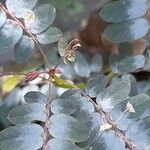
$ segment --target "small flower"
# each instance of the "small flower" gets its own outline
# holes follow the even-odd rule
[[[128,112],[136,113],[135,112],[135,110],[133,106],[129,101],[126,106]]]
[[[26,79],[27,81],[31,81],[35,79],[39,76],[39,72],[37,71],[31,71],[33,72],[29,72],[26,76]]]

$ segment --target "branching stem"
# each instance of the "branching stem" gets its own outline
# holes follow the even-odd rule
[[[48,96],[46,104],[46,120],[44,126],[44,143],[42,149],[43,150],[47,150],[48,136],[49,133],[48,130],[50,122],[49,123],[50,115],[50,111],[51,97],[51,79],[49,79],[49,87]]]
[[[108,123],[111,125],[112,125],[112,130],[115,131],[116,135],[123,141],[125,142],[126,146],[129,150],[135,150],[136,148],[136,146],[130,141],[131,140],[127,138],[123,132],[116,127],[116,122],[113,121],[110,117],[108,113],[104,111],[102,107],[95,103],[89,95],[77,87],[76,89],[91,102],[95,108],[95,109],[101,116],[101,118],[104,118],[107,122]],[[123,114],[126,112],[125,110]]]

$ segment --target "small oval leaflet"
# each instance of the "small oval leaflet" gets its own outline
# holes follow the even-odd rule
[[[30,57],[31,57],[35,50],[35,44],[33,40],[27,36],[24,35],[16,45],[14,51],[14,53],[15,61],[20,64],[27,62]]]
[[[6,13],[2,10],[0,10],[0,27],[2,27],[4,23],[5,23],[7,18]]]
[[[31,104],[26,104],[19,106],[16,107],[12,110],[10,112],[8,116],[8,118],[11,122],[13,124],[30,123],[33,121],[40,121],[44,122],[46,119],[46,112],[45,114],[46,109],[45,105],[40,103],[29,103]]]
[[[117,24],[112,24],[107,26],[104,31],[104,37],[109,41],[115,43],[120,43],[127,42],[139,39],[143,37],[148,33],[149,27],[149,23],[146,19],[142,18],[138,18],[140,19],[131,20],[131,21],[124,22]]]
[[[14,13],[15,16],[19,18],[23,18],[24,13],[28,10],[32,10],[35,6],[37,4],[38,0],[12,0],[14,1],[10,0],[6,0],[6,6],[8,9],[9,10]]]
[[[139,120],[130,126],[131,127],[127,130],[125,135],[134,141],[135,144],[137,148],[137,150],[148,150],[150,145],[149,146],[150,136],[150,124],[149,126],[150,122],[150,116],[144,118],[140,120]]]
[[[99,93],[99,94],[96,99],[97,103],[101,105],[102,106],[104,110],[109,111],[111,111],[116,105],[125,100],[129,98],[129,94],[131,89],[131,87],[129,83],[125,81],[120,81],[122,82],[116,82],[112,84]]]
[[[73,143],[69,141],[64,140],[55,138],[51,139],[48,143],[48,150],[84,150]]]
[[[139,18],[145,15],[147,11],[148,7],[148,1],[146,0],[116,0],[118,1],[114,1],[104,5],[104,6],[100,12],[100,14],[103,20],[109,23],[119,23],[125,21],[131,20],[134,19]]]
[[[91,72],[96,72],[94,73],[99,72],[100,72],[103,66],[103,63],[102,56],[98,54],[96,55],[92,58],[91,64],[90,68],[91,66]]]
[[[41,103],[45,103],[47,100],[47,98],[43,93],[35,91],[31,91],[27,93],[24,95],[25,102],[26,101],[28,103],[32,103],[36,102]]]
[[[111,68],[114,73],[119,74],[124,73],[128,73],[136,71],[138,69],[142,68],[144,66],[146,59],[143,55],[129,56],[125,58],[121,58],[121,56],[114,55],[110,55],[109,59],[109,63]]]
[[[37,35],[37,40],[42,44],[46,44],[44,45],[49,44],[50,44],[55,42],[59,40],[62,36],[62,34],[61,30],[57,29],[59,28],[53,27],[49,27],[46,31],[42,33]]]
[[[51,110],[53,114],[58,114],[62,113],[70,115],[74,113],[76,110],[75,105],[71,102],[67,101],[69,100],[61,99],[56,99],[52,101],[51,106]]]
[[[97,138],[97,139],[93,144],[93,148],[90,150],[125,150],[125,146],[124,142],[123,142],[116,136],[112,130],[111,130],[107,132],[103,132],[103,134]]]
[[[108,82],[107,78],[102,74],[97,76],[96,77],[89,81],[86,88],[86,92],[87,92],[89,96],[94,97],[96,97],[100,91],[104,90],[104,89],[106,86]]]
[[[34,34],[38,34],[42,32],[48,28],[53,22],[55,19],[56,15],[56,11],[54,7],[52,5],[48,4],[45,4],[41,5],[37,7],[36,6],[34,10],[33,8],[34,18],[29,21],[25,22],[25,26]]]
[[[24,124],[26,125],[21,124],[19,125],[10,127],[1,131],[0,134],[0,149],[5,150],[12,150],[13,147],[13,150],[35,150],[41,148],[43,144],[43,139],[42,135],[44,134],[43,128],[39,125],[35,124]]]
[[[77,74],[78,75],[82,77],[89,77],[90,75],[90,66],[85,58],[82,54],[78,52],[76,56],[76,61],[74,63],[74,69]]]
[[[62,38],[58,41],[58,49],[60,56],[64,56],[67,50],[68,42],[66,39]]]
[[[9,19],[8,18],[4,25],[0,28],[0,54],[5,52],[7,50],[11,48],[19,41],[22,36],[23,32],[22,28],[14,21]]]
[[[60,114],[58,115],[53,115],[50,119],[51,124],[49,128],[49,131],[52,136],[57,138],[71,141],[76,142],[80,142],[86,140],[89,136],[90,133],[89,132],[88,127],[79,120],[71,116],[64,114]]]

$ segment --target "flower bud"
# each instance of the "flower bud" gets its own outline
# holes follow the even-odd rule
[[[26,77],[26,80],[31,81],[35,79],[39,76],[39,72],[37,71],[31,71],[33,72],[29,72]]]

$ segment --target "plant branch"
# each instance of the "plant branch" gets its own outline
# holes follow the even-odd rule
[[[10,18],[17,22],[19,25],[28,36],[32,38],[33,42],[34,41],[40,52],[44,58],[45,62],[50,66],[49,62],[44,52],[44,51],[40,45],[40,44],[32,33],[21,23],[19,19],[18,19],[10,12],[0,3],[0,6],[7,15],[11,17]]]
[[[112,127],[111,129],[115,131],[116,135],[123,141],[124,141],[128,149],[133,150],[135,150],[136,147],[135,146],[130,140],[130,139],[127,138],[123,132],[116,127],[116,122],[115,122],[110,118],[109,114],[105,112],[102,108],[102,107],[95,103],[89,95],[77,87],[75,88],[84,96],[92,103],[96,110],[101,116],[101,118],[107,121],[107,123],[109,123]]]
[[[51,96],[51,79],[49,79],[49,87],[48,96],[46,104],[46,120],[44,126],[44,143],[42,147],[42,150],[47,150],[48,136],[49,132],[48,134],[49,123],[50,115],[50,110]]]

